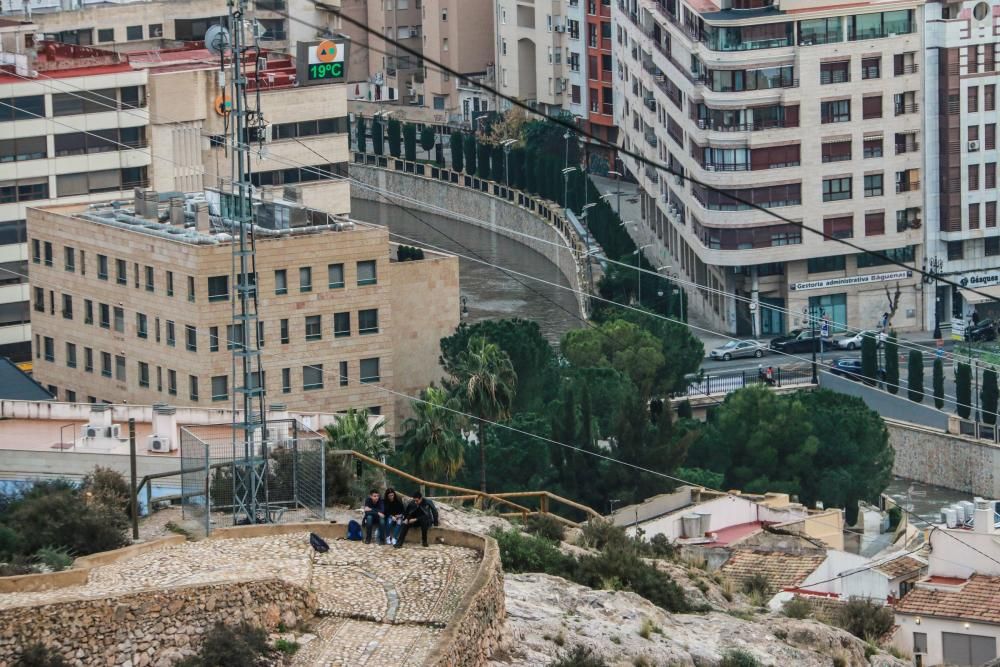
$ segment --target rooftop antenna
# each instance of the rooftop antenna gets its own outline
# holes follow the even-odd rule
[[[222,213],[238,231],[238,243],[233,244],[233,281],[237,295],[233,308],[233,403],[242,403],[242,409],[234,409],[232,427],[234,500],[233,504],[234,524],[267,523],[271,518],[268,509],[268,447],[266,421],[266,398],[264,393],[258,309],[252,191],[250,179],[251,150],[248,129],[260,117],[259,110],[247,109],[247,75],[244,69],[244,52],[252,48],[246,41],[245,28],[247,0],[228,0],[228,33],[213,35],[213,43],[207,47],[225,49],[227,38],[231,46],[230,82],[231,102],[228,143],[233,147],[232,173],[229,206]]]

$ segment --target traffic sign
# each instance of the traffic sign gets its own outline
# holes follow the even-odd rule
[[[828,322],[824,321],[821,326],[820,334],[822,338],[830,338],[830,327]]]

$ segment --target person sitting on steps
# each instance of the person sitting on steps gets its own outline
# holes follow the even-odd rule
[[[431,500],[423,498],[422,494],[418,491],[413,494],[411,502],[407,506],[403,517],[403,521],[400,533],[394,547],[401,548],[405,542],[406,536],[410,527],[415,525],[420,527],[423,547],[428,547],[428,529],[432,526],[439,526],[439,520],[437,508]]]
[[[394,489],[390,487],[386,489],[382,499],[387,528],[386,535],[386,543],[389,545],[394,545],[400,531],[405,511],[404,503]]]
[[[372,536],[372,529],[377,527],[377,539],[379,544],[385,544],[385,516],[383,503],[379,493],[376,489],[372,489],[369,495],[365,500],[363,509],[364,513],[362,524],[365,530],[365,544],[370,544]]]

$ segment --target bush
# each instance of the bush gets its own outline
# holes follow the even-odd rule
[[[761,662],[750,653],[742,649],[730,649],[725,652],[719,664],[719,667],[760,667]]]
[[[235,626],[229,626],[219,623],[205,635],[197,655],[188,658],[177,663],[177,667],[221,667],[230,665],[251,667],[257,664],[260,658],[272,653],[272,649],[268,646],[266,633],[261,629],[245,623]]]
[[[965,363],[958,363],[955,372],[956,396],[956,411],[959,416],[964,419],[968,419],[971,414],[972,393],[971,392],[971,368],[969,364]]]
[[[582,528],[582,546],[593,549],[602,550],[609,546],[622,546],[632,541],[626,533],[624,528],[616,526],[609,521],[600,519],[593,519],[584,524]]]
[[[128,543],[126,533],[129,518],[122,512],[120,507],[112,508],[97,502],[83,502],[76,489],[55,487],[48,484],[39,484],[14,505],[3,519],[5,523],[16,528],[20,535],[20,549],[23,554],[34,554],[45,547],[60,547],[72,554],[83,555],[120,548]]]
[[[578,560],[574,580],[578,583],[594,588],[612,588],[632,591],[670,612],[682,612],[691,611],[682,590],[670,576],[660,571],[641,557],[638,549],[631,547],[619,547],[611,546],[595,556],[585,556]]]
[[[894,625],[894,616],[891,608],[873,602],[863,598],[852,598],[838,610],[835,620],[836,624],[860,639],[878,639],[887,633]]]
[[[61,657],[59,653],[54,650],[40,643],[36,643],[28,646],[14,662],[12,667],[69,667],[69,663]]]
[[[908,371],[908,399],[914,402],[921,403],[924,398],[924,371],[923,356],[921,352],[917,350],[911,350],[909,354]]]
[[[809,617],[813,611],[808,601],[800,597],[796,596],[784,603],[782,608],[783,614],[787,617],[795,619],[804,619]]]
[[[35,554],[35,560],[42,565],[54,572],[65,570],[72,565],[74,559],[64,548],[54,547],[44,547]]]
[[[653,557],[674,560],[679,556],[679,549],[676,543],[671,542],[664,534],[660,533],[653,536],[649,543]]]
[[[549,540],[555,542],[560,542],[564,539],[565,533],[565,525],[557,519],[549,515],[540,515],[529,516],[526,527],[527,532]]]
[[[13,529],[4,525],[0,525],[0,561],[7,561],[15,555],[20,552],[19,548],[20,538],[17,532]]]
[[[759,573],[755,573],[744,579],[742,588],[744,593],[748,595],[754,594],[761,595],[769,595],[772,588],[770,581],[765,575]]]
[[[498,543],[503,567],[506,572],[514,573],[529,572],[540,572],[572,579],[573,559],[559,551],[551,541],[538,537],[528,536],[515,529],[504,531],[496,529],[490,533]]]
[[[80,489],[90,503],[98,503],[112,509],[116,509],[131,517],[130,486],[124,476],[113,469],[97,466],[94,470],[83,478]]]
[[[608,667],[608,664],[600,657],[593,654],[590,648],[581,645],[577,645],[571,650],[562,655],[560,658],[549,664],[549,667]]]

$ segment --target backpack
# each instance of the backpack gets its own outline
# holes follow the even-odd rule
[[[347,527],[347,540],[354,541],[362,541],[362,529],[360,524],[355,520],[349,520]]]

